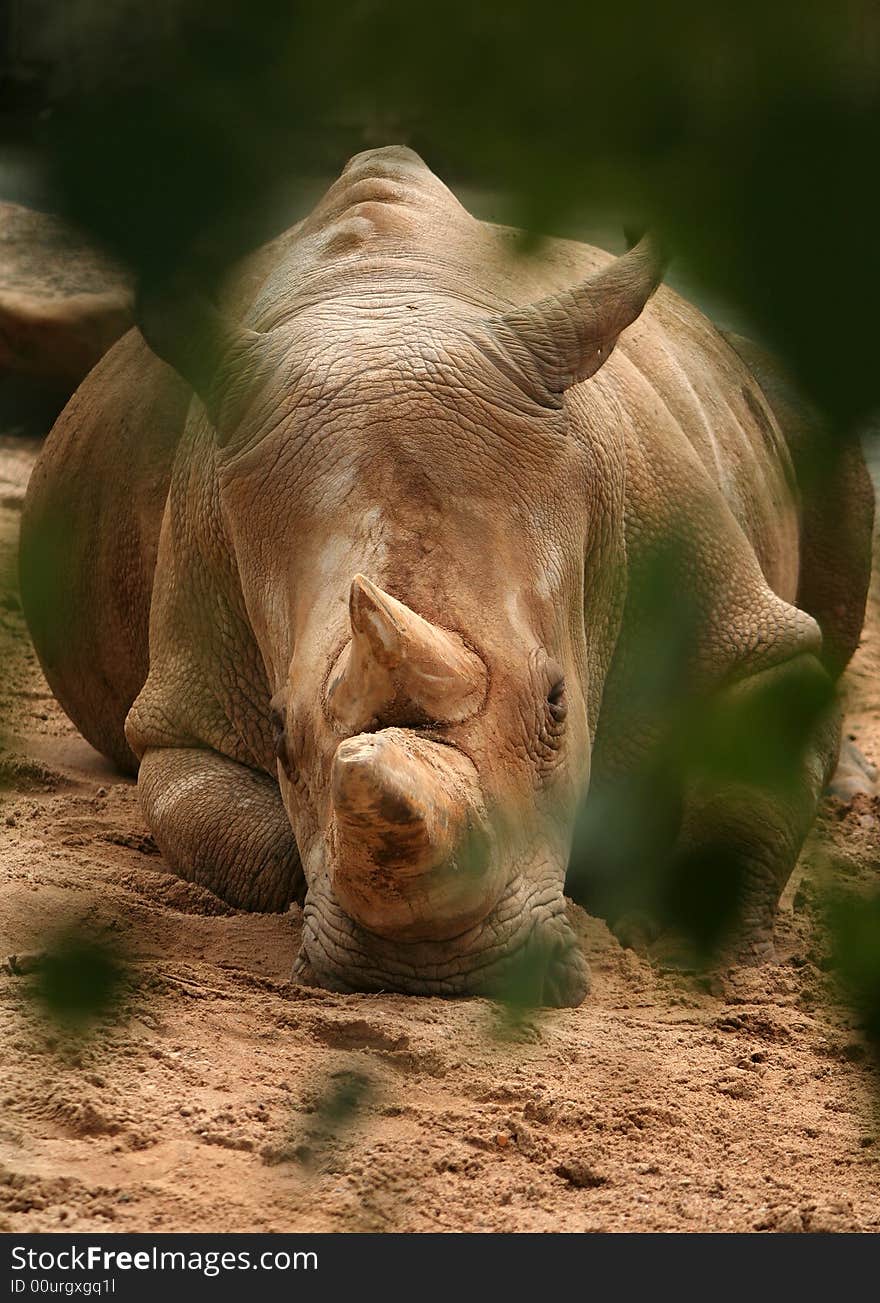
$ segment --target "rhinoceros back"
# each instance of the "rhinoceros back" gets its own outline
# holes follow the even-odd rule
[[[130,331],[104,356],[69,401],[47,439],[31,477],[23,515],[20,559],[22,600],[32,638],[50,688],[83,736],[124,771],[134,772],[137,763],[124,738],[124,719],[147,674],[149,609],[160,527],[174,455],[192,395],[186,386],[150,352],[137,331]]]

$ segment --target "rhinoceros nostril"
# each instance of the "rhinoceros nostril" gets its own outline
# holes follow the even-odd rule
[[[548,692],[547,701],[550,714],[555,723],[561,724],[565,721],[568,712],[567,707],[564,678],[560,677],[554,684]]]

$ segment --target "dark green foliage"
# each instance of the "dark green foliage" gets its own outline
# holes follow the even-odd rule
[[[397,0],[339,0],[331,5],[273,0],[178,0],[165,24],[144,19],[135,58],[118,58],[136,13],[79,3],[80,18],[91,38],[98,72],[51,117],[45,134],[52,181],[64,207],[148,276],[201,260],[208,276],[235,251],[287,223],[304,178],[335,171],[346,155],[365,145],[404,142],[422,150],[438,171],[507,193],[512,216],[534,230],[562,230],[587,212],[655,227],[707,292],[737,306],[844,431],[879,402],[873,312],[880,280],[880,247],[874,237],[878,140],[880,17],[866,0],[831,6],[822,0],[785,0],[770,6],[751,0],[721,9],[686,0],[660,6],[643,1],[612,8],[567,0],[541,7],[529,0],[474,5],[463,0],[416,6]]]
[[[834,704],[834,687],[814,661],[779,678],[769,674],[744,690],[733,682],[710,692],[701,687],[694,653],[699,612],[687,582],[686,548],[667,539],[652,552],[632,578],[632,592],[640,610],[638,641],[629,651],[637,670],[619,730],[621,736],[651,734],[641,760],[622,777],[596,778],[576,828],[567,889],[588,907],[612,920],[648,913],[659,931],[679,932],[696,962],[712,960],[736,927],[747,865],[724,828],[684,853],[676,845],[686,796],[702,791],[741,794],[758,808],[762,803],[781,804],[796,799],[805,755],[815,731]]]
[[[69,928],[57,936],[49,947],[40,956],[32,977],[29,992],[35,1003],[48,1019],[67,1030],[82,1033],[89,1031],[98,1023],[118,1017],[122,999],[128,984],[126,965],[115,948],[77,928]]]
[[[533,935],[516,953],[505,967],[493,990],[489,993],[497,1003],[497,1016],[493,1021],[493,1034],[500,1040],[517,1039],[522,1031],[528,1028],[530,1019],[545,1001],[547,983],[552,980],[553,967],[558,958],[555,947]]]
[[[346,1070],[333,1074],[319,1098],[316,1107],[316,1125],[323,1130],[337,1131],[354,1120],[364,1107],[372,1094],[372,1085],[368,1078],[356,1071]]]
[[[308,1171],[314,1171],[330,1158],[337,1146],[346,1142],[358,1125],[363,1122],[367,1110],[374,1102],[376,1093],[374,1083],[354,1066],[348,1066],[330,1073],[319,1085],[313,1099],[309,1123],[303,1129],[299,1125],[293,1126],[289,1141],[273,1151],[269,1161],[295,1160]]]
[[[828,911],[833,943],[832,962],[862,1023],[866,1034],[880,1056],[880,894],[867,898],[849,894],[831,898]]]

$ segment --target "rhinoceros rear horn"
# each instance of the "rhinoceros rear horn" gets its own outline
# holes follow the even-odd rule
[[[610,355],[620,334],[637,319],[662,279],[664,262],[650,236],[645,237],[618,259],[579,285],[499,316],[491,324],[502,345],[554,395],[592,376]]]
[[[207,295],[178,278],[140,290],[136,304],[135,317],[144,339],[155,354],[173,368],[191,387],[202,401],[219,437],[224,438],[236,422],[258,371],[259,349],[264,336],[243,327],[220,311]]]
[[[337,719],[351,729],[360,730],[375,726],[460,722],[477,711],[486,693],[487,672],[483,661],[455,634],[435,626],[361,575],[354,576],[349,595],[351,641],[343,651],[328,684],[328,706]]]

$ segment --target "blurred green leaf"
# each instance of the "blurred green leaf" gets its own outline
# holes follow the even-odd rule
[[[292,1125],[288,1138],[279,1145],[270,1146],[265,1158],[272,1163],[294,1160],[309,1172],[315,1172],[333,1152],[336,1146],[352,1133],[363,1120],[376,1095],[375,1083],[356,1066],[350,1065],[331,1071],[319,1084],[311,1096],[312,1110],[309,1123],[303,1128],[298,1121]]]
[[[332,1074],[324,1090],[319,1095],[316,1108],[316,1126],[322,1130],[336,1132],[353,1122],[366,1105],[373,1092],[372,1084],[368,1077],[355,1070],[345,1069]]]
[[[117,948],[104,941],[93,938],[77,928],[70,928],[61,933],[40,956],[34,971],[30,991],[33,1000],[47,1018],[64,1028],[81,1033],[91,1030],[96,1024],[118,1014],[129,981],[127,968]]]
[[[493,1033],[498,1040],[517,1039],[545,1003],[545,988],[553,966],[559,960],[557,947],[537,934],[533,934],[503,967],[502,975],[498,978],[490,993],[496,1003]]]
[[[865,1031],[880,1054],[880,894],[867,898],[853,894],[833,896],[828,905],[828,920],[832,937],[832,964],[842,981],[852,1005],[863,1021]]]

